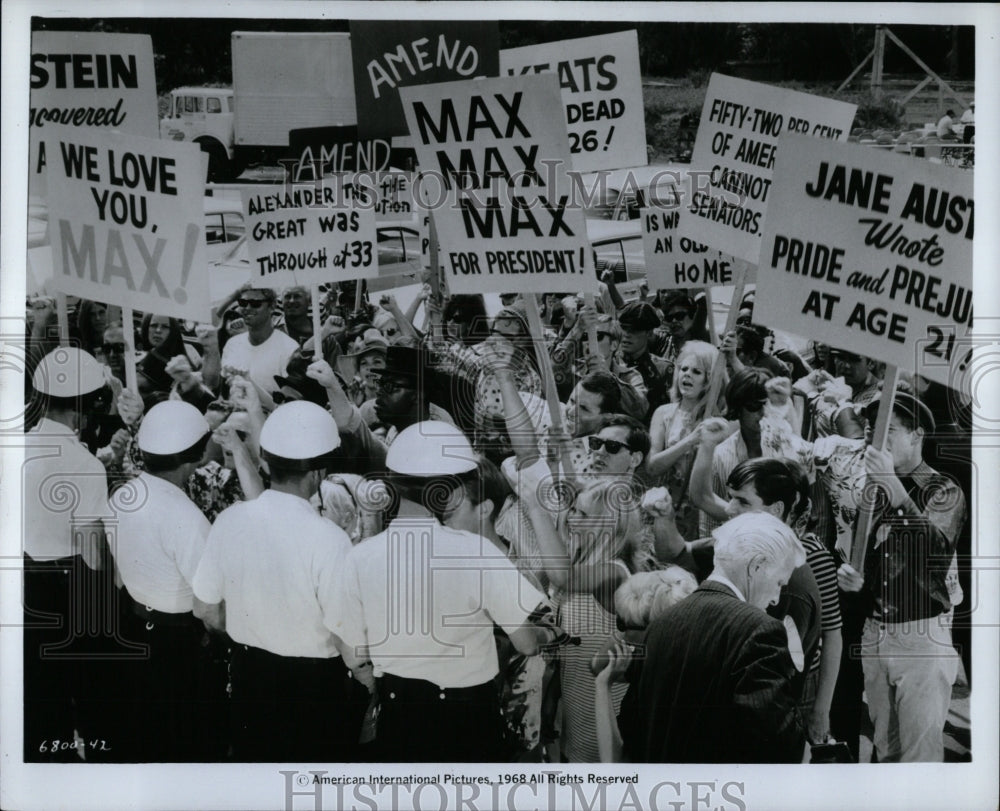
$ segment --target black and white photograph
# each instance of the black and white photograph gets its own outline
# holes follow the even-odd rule
[[[13,1],[3,4],[2,261],[0,276],[0,669],[0,807],[14,809],[262,809],[566,810],[995,809],[1000,801],[1000,530],[1000,293],[998,289],[1000,8],[992,4],[288,2],[165,3]]]

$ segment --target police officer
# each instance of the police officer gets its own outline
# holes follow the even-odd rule
[[[208,608],[194,597],[191,586],[210,528],[208,520],[184,492],[185,483],[202,458],[210,435],[208,423],[196,407],[183,401],[167,400],[152,407],[140,424],[136,439],[146,469],[139,477],[117,491],[109,501],[118,525],[109,531],[109,544],[123,588],[123,626],[128,638],[149,646],[148,656],[139,663],[122,663],[122,684],[135,690],[133,750],[138,760],[156,762],[201,760],[206,738],[198,723],[205,710],[199,703],[199,660],[205,628],[199,618],[208,615]]]
[[[344,530],[320,516],[308,501],[317,492],[340,440],[336,424],[328,412],[314,403],[299,400],[281,405],[266,419],[260,435],[261,454],[269,469],[272,487],[253,500],[233,505],[217,516],[193,582],[194,595],[206,603],[225,608],[225,629],[235,644],[231,668],[234,755],[238,761],[276,762],[283,761],[350,761],[367,700],[350,703],[352,683],[327,624],[333,624],[316,595],[330,590],[351,543]]]
[[[82,658],[93,651],[93,640],[74,630],[102,596],[100,571],[104,568],[105,546],[103,520],[107,511],[107,484],[104,465],[81,444],[78,434],[86,428],[88,416],[109,403],[111,394],[105,383],[103,367],[88,352],[72,347],[58,347],[43,357],[32,375],[34,397],[30,408],[42,416],[25,436],[25,461],[23,471],[24,530],[23,535],[24,573],[24,752],[26,761],[79,758],[79,744],[74,744],[74,728],[86,733],[75,714],[82,696]]]
[[[423,421],[403,429],[387,451],[388,483],[398,502],[398,511],[386,531],[354,546],[347,555],[339,588],[323,596],[332,606],[325,614],[335,622],[329,626],[345,642],[344,654],[351,666],[364,672],[371,668],[381,704],[376,735],[376,755],[387,762],[491,762],[501,758],[502,722],[495,678],[499,670],[492,625],[501,625],[518,651],[531,656],[550,635],[528,621],[533,610],[546,598],[524,579],[499,549],[479,534],[445,528],[439,519],[464,497],[463,483],[477,472],[477,460],[467,439],[456,427],[439,421]]]

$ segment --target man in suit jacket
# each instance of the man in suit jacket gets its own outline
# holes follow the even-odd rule
[[[648,628],[645,660],[636,663],[630,689],[621,710],[620,725],[626,756],[633,762],[753,763],[800,762],[804,739],[791,680],[795,672],[783,623],[767,615],[764,609],[777,600],[793,569],[805,562],[805,552],[792,530],[776,517],[761,512],[740,515],[715,530],[714,571],[690,597],[667,610]]]

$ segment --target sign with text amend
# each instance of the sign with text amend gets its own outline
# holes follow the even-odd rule
[[[67,293],[161,315],[206,322],[210,320],[209,292],[203,227],[206,162],[198,145],[62,126],[45,130],[49,223],[55,287]]]
[[[557,74],[562,94],[570,149],[575,170],[585,172],[647,164],[648,160],[637,32],[631,31],[501,50],[500,55],[501,75],[517,75],[550,72]]]
[[[350,22],[352,56],[359,135],[364,139],[388,139],[408,133],[398,90],[404,87],[480,77],[496,77],[499,72],[499,34],[497,21],[446,21],[424,20],[398,21],[367,20]]]
[[[974,220],[973,173],[854,144],[834,144],[800,136],[785,136],[781,141],[761,250],[754,320],[912,371],[940,383],[957,387],[950,373],[959,367],[968,347],[966,340],[972,321],[973,240]]]
[[[597,287],[582,208],[571,205],[573,193],[567,173],[569,153],[564,121],[551,113],[560,107],[560,91],[554,73],[404,88],[400,92],[421,171],[421,200],[433,213],[448,288],[451,293],[593,291]]]
[[[41,199],[45,196],[44,178],[45,152],[39,152],[39,144],[49,128],[56,125],[111,130],[152,138],[158,137],[158,115],[152,44],[149,35],[83,32],[37,31],[32,33],[29,116],[30,150],[29,195]]]
[[[692,156],[692,165],[712,170],[711,175],[693,191],[689,204],[680,211],[679,229],[682,234],[738,258],[757,265],[765,214],[773,185],[772,177],[779,136],[785,133],[800,133],[826,140],[847,141],[857,105],[713,73],[710,80]]]
[[[253,283],[278,289],[295,284],[309,286],[324,283],[378,276],[378,256],[375,229],[375,213],[368,192],[346,179],[332,177],[323,179],[321,184],[255,187],[241,191],[247,223],[248,256]]]
[[[332,126],[328,127],[314,127],[289,130],[288,139],[290,144],[287,157],[282,162],[292,182],[297,183],[313,181],[331,173],[364,171],[368,172],[387,171],[390,166],[391,143],[384,139],[358,139],[357,126]]]

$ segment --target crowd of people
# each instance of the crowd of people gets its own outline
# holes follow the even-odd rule
[[[539,296],[544,337],[534,337],[524,296],[510,293],[492,315],[480,295],[437,299],[427,286],[404,313],[390,294],[374,306],[346,285],[312,302],[309,289],[243,287],[216,308],[212,324],[191,325],[150,312],[127,324],[115,307],[80,301],[68,340],[60,343],[52,301],[37,299],[28,315],[24,489],[25,751],[26,760],[309,762],[802,762],[814,747],[841,740],[857,761],[862,725],[870,721],[878,761],[940,761],[952,685],[969,674],[965,556],[969,554],[969,410],[954,392],[905,374],[896,386],[885,448],[868,442],[885,388],[881,363],[815,342],[796,345],[753,321],[753,293],[738,301],[737,328],[713,342],[703,294],[667,290],[624,302],[609,278],[599,296]],[[851,566],[856,522],[864,507],[873,512],[863,568]],[[126,353],[135,351],[137,385],[127,386]],[[322,335],[314,335],[312,307],[321,307]]]

